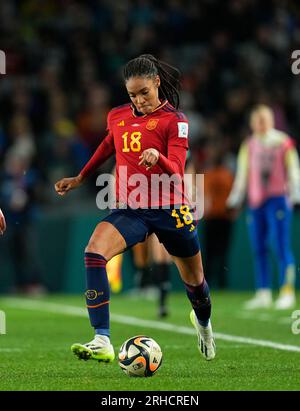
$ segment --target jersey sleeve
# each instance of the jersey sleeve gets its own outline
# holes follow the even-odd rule
[[[168,175],[177,174],[183,175],[184,173],[185,164],[188,147],[188,122],[184,116],[184,119],[177,119],[172,118],[168,126],[167,132],[168,138],[168,152],[167,157],[160,153],[158,164],[164,172],[168,174]]]
[[[95,152],[91,158],[81,171],[80,174],[83,178],[85,178],[91,175],[113,154],[115,150],[113,136],[111,128],[111,111],[107,118],[107,131],[108,133],[104,139],[98,147]]]
[[[288,138],[285,144],[285,163],[287,171],[288,181],[289,192],[291,201],[294,204],[300,204],[300,170],[299,157],[295,145],[294,141],[290,138]]]
[[[234,208],[239,207],[242,203],[245,197],[247,189],[248,181],[248,166],[249,160],[248,156],[249,148],[247,140],[241,146],[238,154],[237,163],[237,170],[232,189],[226,203],[228,208]]]

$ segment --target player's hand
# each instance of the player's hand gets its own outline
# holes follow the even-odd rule
[[[69,191],[78,187],[82,184],[83,178],[81,175],[75,176],[77,177],[64,178],[55,183],[55,188],[56,192],[60,195],[64,195]]]
[[[0,208],[0,234],[2,235],[6,229],[6,223],[5,218]]]
[[[145,165],[147,170],[151,169],[157,163],[159,158],[159,151],[153,148],[149,148],[151,149],[144,150],[140,157],[138,158],[141,159],[141,160],[138,165]]]

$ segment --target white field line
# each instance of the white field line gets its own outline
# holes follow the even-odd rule
[[[1,300],[6,304],[15,308],[37,311],[51,312],[57,314],[63,314],[87,318],[87,310],[84,308],[55,303],[38,301],[34,300],[14,298],[6,298]],[[146,320],[134,317],[116,314],[111,314],[111,320],[114,322],[128,325],[148,327],[154,329],[158,329],[186,335],[195,335],[194,329],[190,327],[180,326],[168,323],[156,321]],[[300,352],[300,346],[278,343],[272,341],[249,338],[231,335],[215,332],[214,334],[215,338],[220,340],[258,346],[271,348],[279,350],[294,352]]]
[[[241,312],[237,314],[236,313],[236,317],[241,319],[257,321],[284,324],[292,324],[292,320],[293,321],[291,317],[287,317],[275,318],[272,314],[264,313],[255,313],[245,312]]]

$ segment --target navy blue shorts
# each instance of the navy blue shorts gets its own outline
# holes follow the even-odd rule
[[[177,209],[129,209],[115,209],[111,211],[109,215],[102,220],[110,223],[118,230],[125,240],[127,245],[127,249],[140,242],[142,242],[154,232],[160,241],[165,247],[169,254],[178,257],[190,257],[198,253],[200,246],[196,227],[197,223],[193,218],[188,206],[184,205]]]

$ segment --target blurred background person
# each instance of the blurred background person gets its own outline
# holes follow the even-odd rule
[[[167,306],[167,299],[171,286],[170,272],[172,260],[164,247],[159,241],[156,235],[153,234],[143,242],[136,245],[132,248],[134,264],[136,269],[135,276],[135,287],[134,291],[135,295],[153,299],[153,298],[157,298],[158,306],[158,316],[161,318],[165,317],[169,314]]]
[[[45,288],[42,284],[41,273],[41,266],[37,247],[38,243],[35,230],[36,226],[37,209],[36,200],[37,192],[40,181],[38,172],[34,166],[34,158],[36,153],[36,149],[33,136],[29,122],[27,117],[21,114],[17,114],[13,119],[11,124],[10,133],[12,144],[5,154],[3,171],[0,176],[0,200],[10,229],[5,237],[5,241],[1,244],[1,248],[9,258],[14,272],[13,287],[13,291],[33,295],[40,294],[45,292]]]
[[[154,285],[151,271],[150,266],[151,257],[150,252],[150,246],[149,237],[143,242],[139,243],[135,245],[132,249],[133,260],[135,268],[134,281],[134,293],[149,297],[153,297],[153,289]]]
[[[248,217],[249,232],[253,250],[256,276],[256,293],[253,299],[246,303],[245,307],[249,309],[272,307],[272,278],[269,257],[269,249],[273,247],[278,261],[280,294],[274,305],[278,309],[288,309],[294,307],[296,302],[295,291],[295,285],[296,275],[295,262],[290,243],[291,235],[290,229],[293,205],[300,203],[300,178],[299,159],[293,140],[285,133],[274,128],[274,114],[271,108],[265,105],[258,105],[251,112],[250,119],[251,135],[241,146],[238,157],[238,166],[233,188],[227,201],[228,208],[240,207],[246,194],[249,208]]]
[[[227,287],[227,283],[228,263],[227,259],[230,243],[230,237],[232,225],[232,214],[226,206],[226,201],[232,188],[233,180],[233,174],[225,162],[226,154],[219,141],[211,141],[207,146],[207,162],[204,174],[204,225],[203,230],[205,250],[204,264],[207,276],[216,287],[223,289]]]
[[[171,258],[169,254],[165,248],[162,243],[160,243],[156,235],[152,235],[149,240],[151,245],[152,263],[152,274],[154,279],[154,283],[157,288],[158,292],[158,317],[162,318],[169,315],[168,302],[168,296],[171,289],[171,266],[172,262]]]

